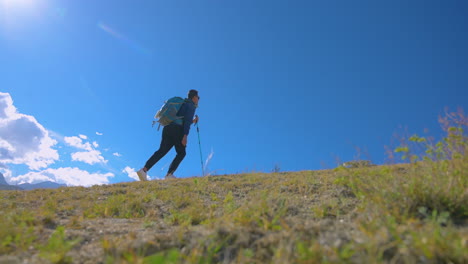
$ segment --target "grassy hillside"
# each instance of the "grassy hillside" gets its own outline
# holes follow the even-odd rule
[[[413,136],[395,151],[409,162],[404,165],[366,167],[349,169],[342,167],[332,170],[292,172],[266,174],[260,173],[116,184],[88,188],[74,187],[52,190],[0,191],[0,263],[231,263],[468,263],[468,141],[461,126],[448,126],[446,139],[433,144],[424,138]],[[418,147],[423,147],[424,151],[417,151]]]
[[[468,261],[467,244],[468,234],[467,215],[466,172],[462,182],[453,182],[441,187],[466,189],[460,197],[451,197],[452,191],[448,189],[437,192],[427,190],[432,184],[413,186],[409,178],[422,169],[415,165],[406,168],[399,166],[386,166],[358,169],[338,169],[330,171],[307,171],[291,173],[252,174],[131,183],[83,188],[78,187],[53,190],[15,191],[1,191],[1,210],[0,253],[5,256],[0,259],[25,260],[29,263],[116,263],[166,263],[170,262],[207,263],[213,262],[234,263],[302,263],[339,262],[368,263],[385,262],[410,263],[421,262],[464,263]],[[426,195],[418,192],[429,191]]]

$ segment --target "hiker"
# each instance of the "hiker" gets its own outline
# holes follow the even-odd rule
[[[149,158],[144,167],[136,173],[141,181],[147,181],[147,172],[162,158],[168,153],[174,145],[177,153],[177,154],[170,166],[165,179],[175,178],[174,173],[185,156],[186,152],[187,139],[191,123],[198,123],[198,116],[195,115],[195,110],[198,105],[199,100],[198,91],[193,89],[188,92],[188,98],[183,103],[177,113],[178,118],[163,128],[161,143],[159,149]]]

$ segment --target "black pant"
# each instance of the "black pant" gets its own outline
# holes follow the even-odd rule
[[[184,158],[186,154],[186,147],[182,145],[182,140],[184,135],[183,131],[183,127],[175,124],[170,124],[163,128],[162,138],[159,150],[156,151],[149,159],[146,163],[145,167],[149,170],[163,157],[170,151],[174,145],[177,153],[177,154],[170,166],[168,172],[171,174],[175,172],[181,162]]]

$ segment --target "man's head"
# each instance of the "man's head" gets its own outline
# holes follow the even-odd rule
[[[198,102],[200,98],[198,95],[198,91],[193,89],[188,92],[188,98],[192,100],[197,106],[198,104]]]

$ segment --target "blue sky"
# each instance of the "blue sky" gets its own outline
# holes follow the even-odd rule
[[[131,181],[136,178],[134,171],[140,169],[159,145],[161,132],[151,127],[152,118],[164,101],[173,96],[186,96],[188,89],[198,89],[201,98],[198,110],[202,152],[207,173],[226,174],[256,171],[270,172],[277,164],[283,171],[312,170],[334,168],[338,161],[349,161],[359,157],[380,164],[386,162],[385,146],[396,147],[395,133],[423,134],[425,128],[434,136],[442,135],[436,118],[444,113],[444,107],[468,109],[468,3],[464,1],[253,1],[249,0],[227,1],[201,0],[140,1],[0,0],[0,170],[11,184],[49,180],[72,185],[85,185]],[[175,174],[180,177],[201,176],[201,163],[196,128],[191,129],[186,157]],[[162,178],[175,154],[174,149],[148,173],[153,178]]]

